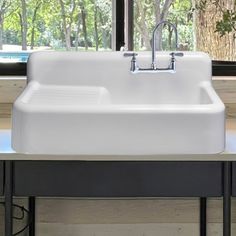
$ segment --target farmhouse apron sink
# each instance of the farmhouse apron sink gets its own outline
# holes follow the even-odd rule
[[[200,52],[184,52],[182,57],[176,58],[176,71],[172,73],[165,72],[141,73],[131,73],[130,68],[130,58],[124,57],[122,52],[36,52],[31,55],[28,62],[27,87],[14,103],[13,109],[12,144],[14,150],[21,153],[50,154],[107,155],[146,155],[169,154],[210,154],[222,152],[224,148],[225,135],[224,118],[225,107],[213,89],[211,82],[211,61],[208,55]],[[159,68],[168,66],[170,59],[170,52],[157,52],[157,63]],[[151,52],[140,52],[137,57],[140,67],[146,67],[150,65]]]

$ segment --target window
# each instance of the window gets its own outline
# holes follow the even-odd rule
[[[0,62],[26,62],[30,52],[38,50],[82,51],[86,50],[91,51],[108,51],[112,49],[112,0],[2,0],[0,3],[0,48],[1,52],[0,57]]]
[[[162,20],[167,20],[172,23],[176,25],[178,29],[179,40],[180,44],[180,50],[193,50],[194,46],[193,33],[193,26],[192,17],[189,13],[191,8],[191,4],[190,0],[163,1],[158,4],[158,1],[136,0],[134,3],[134,50],[151,50],[151,42],[152,32],[157,22],[159,22]],[[156,43],[159,50],[174,50],[173,45],[173,41],[174,35],[173,29],[168,26],[164,26],[163,30],[159,30],[158,39]],[[168,2],[168,4],[165,3]]]
[[[157,22],[164,20],[168,20],[176,25],[178,29],[179,39],[179,50],[202,51],[209,53],[213,61],[213,72],[216,74],[220,74],[221,69],[223,75],[232,74],[236,75],[236,5],[235,0],[194,0],[160,0],[156,1],[152,0],[132,0],[133,4],[126,4],[126,8],[128,8],[126,18],[126,29],[129,24],[133,24],[133,30],[131,35],[130,30],[126,30],[126,45],[132,50],[151,50],[151,42],[152,32]],[[165,50],[173,50],[174,33],[172,28],[166,25],[158,33],[157,48]]]
[[[113,24],[111,24],[116,21],[111,18],[115,16],[112,10],[115,0],[0,0],[0,75],[26,75],[26,62],[31,52],[41,50],[76,51],[109,51],[115,48]]]
[[[30,53],[37,50],[82,51],[86,50],[91,51],[102,51],[119,50],[125,43],[129,50],[150,50],[151,34],[155,24],[161,20],[167,20],[177,25],[179,34],[180,50],[195,50],[204,51],[210,54],[213,60],[213,71],[214,75],[236,75],[236,7],[235,0],[139,0],[2,0],[0,3],[0,75],[22,75],[26,73],[26,62]],[[173,50],[173,42],[174,38],[172,29],[165,26],[160,34],[163,43],[158,45],[159,48],[165,50]]]
[[[179,35],[180,50],[197,50],[209,53],[213,60],[228,61],[236,61],[236,4],[234,0],[220,0],[216,1],[210,0],[196,0],[194,5],[192,0],[162,0],[158,1],[150,0],[135,0],[133,5],[134,11],[133,21],[134,27],[134,50],[150,50],[151,45],[150,40],[152,31],[157,22],[164,20],[167,20],[173,23],[177,26]],[[173,34],[173,29],[167,26],[160,32],[163,43],[157,46],[161,49],[170,49],[173,44],[171,39]]]

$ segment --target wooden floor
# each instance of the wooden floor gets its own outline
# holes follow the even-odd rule
[[[11,119],[9,118],[0,118],[0,129],[10,129],[11,127]]]

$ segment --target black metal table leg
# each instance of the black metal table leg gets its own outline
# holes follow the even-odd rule
[[[29,197],[28,203],[29,213],[29,223],[30,221],[29,228],[29,236],[35,236],[35,197]]]
[[[224,162],[224,184],[223,188],[224,192],[223,199],[223,236],[231,236],[231,197],[232,179],[232,163],[230,162]]]
[[[5,164],[5,236],[12,236],[13,234],[13,162],[11,161],[6,161]]]
[[[206,236],[207,234],[207,198],[203,197],[201,198],[200,199],[200,236]]]

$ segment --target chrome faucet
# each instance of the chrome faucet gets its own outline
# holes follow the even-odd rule
[[[126,57],[132,57],[131,62],[131,66],[130,70],[132,73],[145,72],[168,72],[173,73],[176,71],[176,67],[175,63],[176,61],[175,57],[178,56],[182,57],[184,54],[181,52],[174,52],[170,53],[171,58],[169,66],[166,68],[158,68],[156,64],[156,32],[162,24],[167,24],[173,28],[175,33],[175,43],[176,51],[178,48],[178,34],[177,29],[175,25],[167,21],[160,21],[155,27],[152,34],[152,58],[151,67],[149,68],[141,68],[138,66],[136,57],[138,54],[134,52],[127,52],[123,54]]]
[[[178,34],[177,29],[175,25],[167,21],[162,21],[158,23],[155,27],[152,34],[152,63],[151,65],[152,69],[157,69],[156,62],[156,55],[155,57],[156,51],[156,33],[160,26],[164,24],[167,24],[173,28],[175,33],[175,48],[177,51],[178,47]]]

